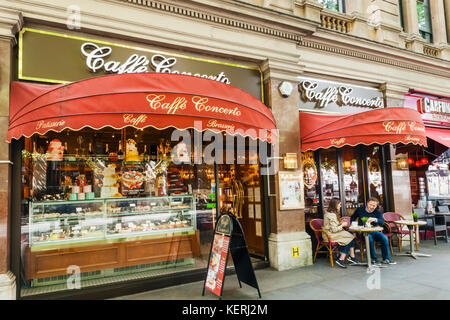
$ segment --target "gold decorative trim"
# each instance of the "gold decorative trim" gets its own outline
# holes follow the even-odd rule
[[[161,128],[162,127],[157,127],[153,125],[147,125],[142,127],[138,127],[131,125],[125,125],[121,127],[115,127],[109,124],[101,127],[93,127],[89,125],[86,125],[78,129],[74,129],[68,126],[65,127],[60,130],[49,129],[42,132],[35,131],[31,135],[27,136],[27,135],[23,133],[18,136],[12,136],[9,141],[6,140],[7,143],[10,143],[12,139],[18,140],[22,137],[29,138],[36,134],[43,135],[51,131],[58,134],[62,132],[67,129],[76,132],[80,131],[86,128],[89,128],[93,130],[101,130],[108,127],[117,130],[121,130],[128,127],[137,129],[142,130],[149,127],[153,128],[157,130],[165,130],[169,128],[173,128],[179,130],[185,130],[192,129],[198,132],[212,131],[216,133],[224,132],[234,136],[238,136],[247,137],[253,140],[269,141],[267,138],[263,139],[259,137],[254,138],[250,135],[243,134],[239,132],[232,133],[226,130],[223,130],[211,128],[204,128],[203,130],[199,130],[194,127],[188,127],[181,129],[176,127],[172,125]],[[271,138],[272,136],[269,130],[268,136]],[[271,140],[270,143],[274,143]]]
[[[373,141],[375,142],[367,143],[362,143],[362,142],[354,144],[347,143],[338,145],[332,144],[331,144],[327,147],[319,147],[314,149],[310,148],[302,150],[302,152],[313,151],[320,149],[324,149],[337,148],[341,148],[345,146],[356,147],[354,146],[362,145],[369,146],[375,144],[384,145],[389,143],[390,144],[395,144],[399,143],[406,144],[400,141],[396,142],[388,141],[382,143],[377,141]],[[426,144],[410,142],[405,145],[411,144],[418,145],[420,145],[425,147],[427,146]]]
[[[260,86],[261,92],[261,101],[264,103],[263,75],[261,69],[258,67],[254,67],[209,59],[202,58],[185,55],[169,52],[144,48],[137,46],[129,45],[107,41],[84,37],[82,36],[69,35],[57,32],[31,28],[23,28],[19,34],[19,46],[18,77],[21,80],[26,80],[59,84],[64,83],[69,83],[74,81],[63,80],[59,79],[53,79],[34,77],[28,77],[23,75],[23,52],[24,48],[23,41],[23,34],[28,31],[53,36],[97,43],[106,45],[113,46],[150,53],[158,53],[191,60],[204,62],[223,65],[245,69],[259,71],[261,82]]]

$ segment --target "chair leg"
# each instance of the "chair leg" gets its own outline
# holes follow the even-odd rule
[[[333,253],[331,245],[329,248],[329,252],[330,260],[331,267],[334,267],[333,257]]]
[[[398,242],[399,251],[401,254],[402,250],[402,237],[398,235],[397,234]]]
[[[436,230],[434,230],[434,244],[437,245],[437,237]]]
[[[319,249],[320,244],[317,244],[317,245],[314,256],[313,262],[315,262],[316,261],[316,257]]]
[[[395,254],[393,253],[392,240],[391,238],[390,238],[388,238],[389,242],[389,246],[391,255]]]

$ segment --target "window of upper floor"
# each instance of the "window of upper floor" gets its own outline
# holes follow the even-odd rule
[[[343,13],[345,12],[345,0],[318,0],[319,3],[323,4],[324,8],[325,8]]]
[[[424,39],[431,43],[433,42],[432,28],[431,21],[431,16],[430,11],[429,0],[417,0],[417,11],[419,28],[419,32]]]

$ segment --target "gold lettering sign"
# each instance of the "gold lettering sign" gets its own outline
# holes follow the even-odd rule
[[[43,120],[42,120],[38,122],[36,126],[36,130],[43,129],[52,128],[61,127],[65,125],[65,121],[64,120],[54,121],[50,121],[46,122]]]
[[[186,109],[188,101],[185,97],[179,96],[175,97],[173,100],[169,100],[164,94],[150,94],[145,98],[149,103],[150,109],[151,107],[154,111],[159,109],[164,111],[168,114],[174,114],[181,110]],[[202,113],[208,112],[209,113],[214,113],[227,115],[231,115],[236,117],[240,117],[242,113],[238,106],[232,107],[228,107],[212,105],[209,104],[209,98],[205,97],[198,96],[194,96],[191,100],[193,104],[195,110]]]
[[[164,95],[150,94],[146,98],[149,103],[150,108],[154,109],[155,110],[160,109],[168,112],[166,113],[169,114],[175,114],[179,109],[184,110],[186,107],[186,99],[183,97],[177,97],[171,102],[164,102],[166,98],[166,96]]]
[[[382,124],[385,129],[386,132],[393,132],[397,134],[401,134],[408,130],[408,127],[411,132],[419,131],[424,132],[425,132],[425,128],[421,125],[414,121],[403,121],[399,122],[393,121],[386,121]]]
[[[124,114],[123,116],[125,125],[126,124],[131,124],[135,126],[137,126],[142,123],[145,123],[147,116],[143,114],[140,115],[136,117],[132,114]]]
[[[235,130],[235,126],[230,124],[219,123],[217,120],[210,120],[207,124],[208,127],[212,128],[229,129],[234,131]]]
[[[341,145],[345,143],[346,139],[347,138],[342,138],[340,139],[332,139],[330,140],[331,144],[336,145]]]

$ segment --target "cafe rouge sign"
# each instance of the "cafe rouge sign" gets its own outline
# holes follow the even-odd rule
[[[298,87],[300,98],[300,104],[299,109],[306,111],[323,111],[333,113],[346,113],[366,111],[371,109],[384,108],[384,101],[382,92],[376,88],[364,87],[345,83],[341,83],[310,78],[299,77],[300,81]]]
[[[147,48],[143,46],[133,46],[60,33],[34,29],[24,28],[21,32],[19,38],[19,79],[56,83],[64,83],[109,74],[157,72],[190,75],[230,84],[241,89],[262,100],[262,89],[261,72],[258,67],[242,65],[229,62],[217,61],[196,56],[192,56],[171,52],[171,53]]]

